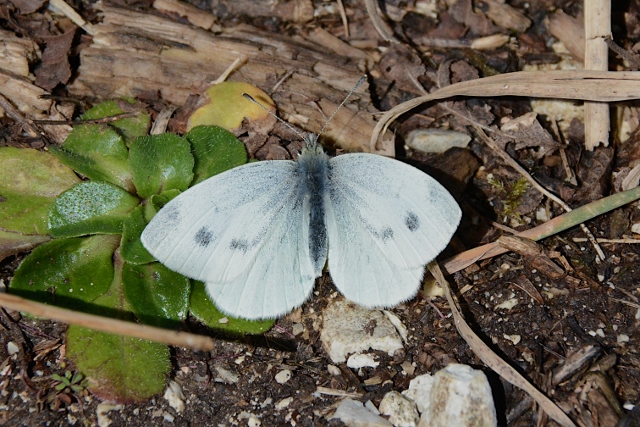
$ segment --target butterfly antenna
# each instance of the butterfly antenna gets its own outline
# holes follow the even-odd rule
[[[346,96],[344,99],[325,123],[318,134],[318,136],[321,135],[327,126],[340,109],[346,102],[349,98],[366,79],[368,77],[365,75],[363,75],[356,84],[350,91]]]
[[[306,139],[305,136],[292,126],[288,123],[273,113],[271,111],[258,101],[256,100],[250,95],[246,93],[241,94],[248,100],[258,105],[262,108],[270,115],[282,123],[286,126],[302,139]]]
[[[367,75],[363,75],[359,80],[325,123],[318,134],[310,133],[306,136],[302,134],[296,129],[288,123],[273,113],[261,103],[256,100],[250,95],[246,93],[241,94],[248,100],[255,103],[265,110],[270,115],[282,123],[299,136],[309,144],[315,144],[318,138],[323,132],[327,126],[340,109],[346,102],[349,98],[366,79]]]

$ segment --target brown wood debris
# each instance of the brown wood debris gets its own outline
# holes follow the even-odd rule
[[[355,85],[365,70],[366,56],[344,57],[306,40],[268,34],[247,25],[241,25],[215,34],[161,17],[99,3],[95,6],[102,11],[102,23],[95,25],[95,35],[91,46],[82,50],[78,77],[68,88],[73,95],[106,98],[117,96],[134,96],[157,91],[166,102],[182,105],[190,94],[198,93],[225,71],[238,57],[247,59],[228,79],[232,81],[247,81],[270,93],[284,118],[308,131],[317,133],[345,96]],[[337,147],[350,151],[368,151],[368,141],[375,125],[374,115],[377,111],[372,107],[366,83],[354,92],[347,105],[338,112],[323,134],[324,141],[334,141]],[[381,154],[394,155],[393,145],[381,147]]]

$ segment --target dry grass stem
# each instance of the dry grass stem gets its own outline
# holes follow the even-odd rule
[[[585,70],[608,71],[608,48],[604,38],[611,37],[611,2],[607,0],[585,0],[584,4],[585,18],[585,55],[584,66]],[[598,102],[585,102],[584,108],[585,142],[586,149],[591,151],[600,144],[609,146],[610,113],[608,104]]]
[[[87,22],[70,6],[63,0],[49,0],[49,8],[56,12],[60,13],[68,18],[74,23],[83,29],[87,34],[91,35],[95,34],[92,24]]]
[[[226,81],[228,77],[242,65],[247,62],[247,56],[242,55],[237,57],[218,78],[211,82],[212,85],[216,85]]]
[[[459,333],[476,355],[490,368],[498,374],[505,380],[529,394],[538,404],[545,413],[560,425],[566,427],[575,427],[575,425],[567,415],[552,401],[524,378],[521,374],[492,351],[473,331],[466,322],[451,294],[448,284],[437,263],[431,262],[427,267],[443,289],[453,315],[455,325]]]
[[[640,186],[633,189],[612,195],[577,208],[572,211],[556,217],[545,223],[517,234],[517,236],[537,241],[578,225],[590,219],[637,200],[640,198]],[[490,258],[508,252],[505,248],[500,247],[496,241],[463,252],[448,259],[440,264],[441,268],[448,274],[459,271],[480,260]]]
[[[346,39],[350,38],[350,33],[349,28],[348,21],[345,8],[342,0],[337,0],[338,9],[339,11],[343,26],[344,26],[344,35]]]
[[[518,172],[522,176],[537,190],[563,208],[567,213],[572,211],[571,207],[558,197],[556,196],[541,185],[521,166],[489,137],[479,127],[475,127],[476,131],[483,141],[510,166]],[[594,236],[584,224],[579,225],[593,246],[601,260],[605,260],[605,254],[597,243]]]
[[[365,4],[369,17],[378,33],[382,36],[385,41],[390,42],[398,43],[398,41],[393,34],[392,30],[382,19],[378,10],[377,2],[373,0],[365,0]]]
[[[370,147],[372,152],[376,152],[377,142],[381,134],[385,132],[391,123],[403,114],[420,105],[431,101],[444,99],[456,96],[488,97],[505,96],[518,96],[546,98],[588,100],[603,102],[611,102],[628,100],[640,98],[640,72],[619,72],[576,70],[561,71],[541,71],[517,72],[497,75],[479,79],[465,81],[444,87],[424,96],[418,97],[397,106],[383,114],[375,127],[370,140]]]
[[[209,337],[183,332],[178,332],[90,314],[78,312],[32,301],[17,296],[4,293],[0,293],[0,306],[16,311],[25,312],[37,317],[44,318],[64,323],[72,324],[104,332],[148,340],[175,346],[190,348],[196,350],[209,351],[214,349],[214,340]]]

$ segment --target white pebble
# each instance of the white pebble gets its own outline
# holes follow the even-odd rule
[[[280,371],[279,373],[275,375],[275,379],[277,383],[282,384],[286,384],[284,383],[288,382],[292,375],[291,371],[287,369]]]

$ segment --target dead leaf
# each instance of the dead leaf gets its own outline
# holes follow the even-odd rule
[[[607,191],[609,184],[610,171],[614,153],[613,147],[598,147],[593,151],[583,151],[577,168],[576,173],[580,186],[574,196],[572,201],[581,205],[602,198]]]
[[[32,13],[38,10],[45,2],[45,0],[10,0],[15,7],[19,9],[21,15],[26,15]]]
[[[531,112],[509,121],[501,126],[501,130],[513,138],[511,140],[499,134],[495,137],[497,143],[504,145],[514,140],[516,150],[532,147],[536,147],[539,149],[531,152],[534,158],[540,159],[562,146],[554,140],[547,130],[542,127],[537,119],[537,113]]]
[[[51,90],[56,87],[59,83],[67,83],[71,75],[71,71],[68,57],[75,34],[75,29],[66,32],[60,35],[47,37],[45,38],[46,46],[42,55],[42,65],[35,71],[36,79],[35,85],[47,90]]]

